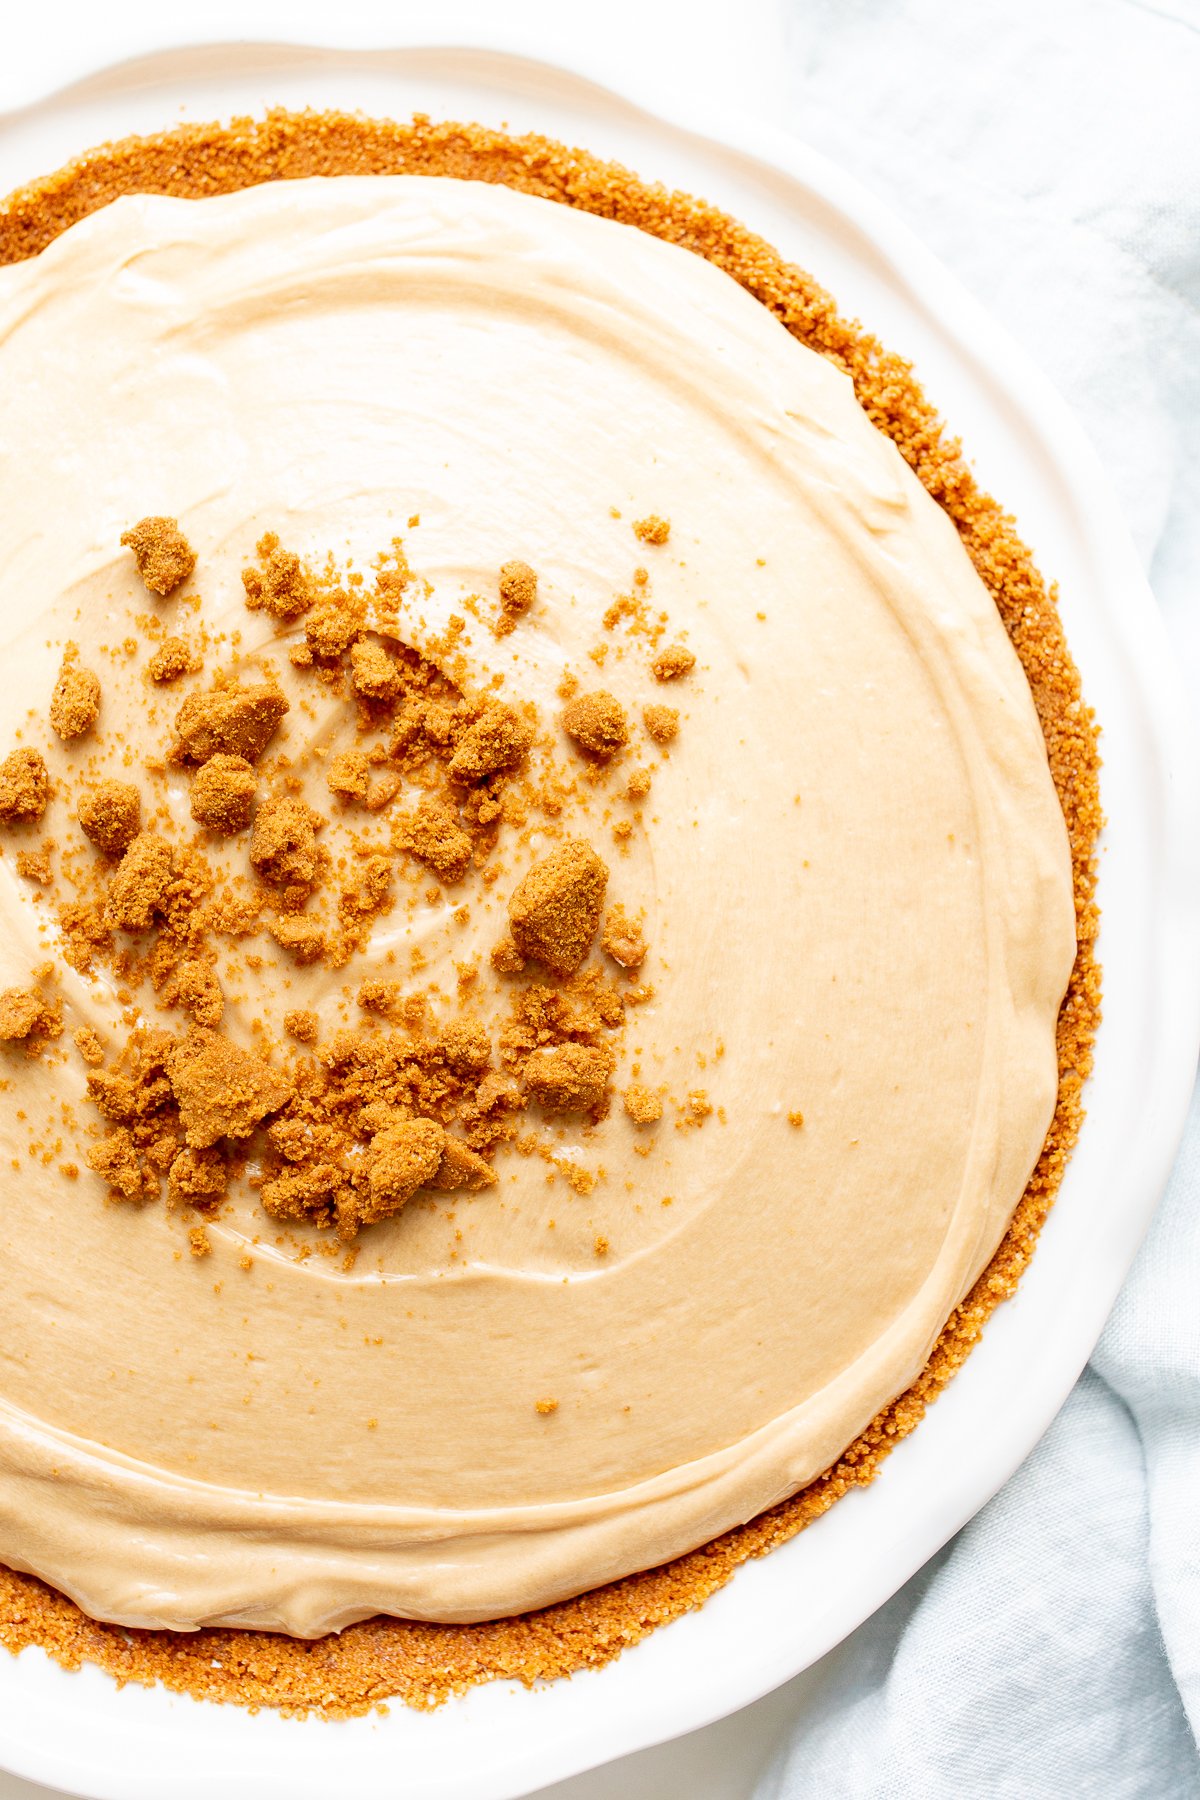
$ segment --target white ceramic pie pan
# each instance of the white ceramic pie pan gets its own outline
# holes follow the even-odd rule
[[[1103,727],[1103,797],[1109,821],[1100,882],[1105,1009],[1082,1139],[1020,1295],[997,1313],[968,1365],[875,1482],[763,1562],[745,1567],[701,1612],[663,1629],[609,1668],[537,1690],[494,1684],[427,1716],[395,1706],[387,1716],[344,1723],[286,1721],[116,1684],[92,1667],[68,1675],[37,1651],[0,1659],[0,1768],[97,1800],[208,1800],[214,1791],[274,1800],[383,1799],[502,1800],[710,1722],[762,1695],[823,1655],[884,1601],[994,1493],[1039,1439],[1088,1357],[1143,1234],[1171,1164],[1192,1083],[1200,1024],[1197,763],[1159,618],[1114,497],[1087,443],[1047,381],[884,207],[809,147],[737,120],[670,116],[509,46],[485,50],[436,42],[385,53],[246,46],[162,52],[95,76],[0,117],[0,192],[102,139],[177,123],[282,105],[343,105],[403,116],[415,110],[549,132],[720,203],[810,270],[891,347],[912,356],[927,390],[968,446],[984,484],[1013,510],[1045,573],[1059,582],[1069,640]]]

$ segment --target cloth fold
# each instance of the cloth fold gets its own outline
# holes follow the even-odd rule
[[[1073,404],[1123,498],[1191,692],[1200,708],[1200,119],[1200,9],[1186,0],[1141,6],[1133,0],[978,0],[969,8],[943,0],[870,0],[819,9],[796,0],[790,15],[791,104],[797,129],[880,191],[1023,342]],[[802,1709],[758,1788],[756,1800],[993,1800],[1075,1800],[1192,1800],[1200,1789],[1200,1106],[1195,1102],[1186,1141],[1160,1212],[1087,1370],[1045,1439],[994,1502],[802,1686]]]

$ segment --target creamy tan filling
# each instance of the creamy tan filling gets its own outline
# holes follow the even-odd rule
[[[921,1367],[943,1322],[999,1240],[1041,1145],[1055,1096],[1054,1022],[1075,947],[1067,841],[1022,669],[952,527],[857,407],[847,382],[713,267],[630,229],[491,186],[393,177],[283,183],[205,202],[122,199],[0,277],[0,747],[41,746],[54,777],[88,757],[114,775],[165,740],[178,697],[156,697],[121,646],[151,601],[118,538],[145,513],[176,513],[197,553],[201,618],[249,665],[273,643],[275,624],[244,612],[237,571],[267,528],[301,553],[369,558],[399,532],[430,591],[413,625],[432,636],[515,555],[538,568],[539,608],[502,639],[469,619],[467,655],[555,718],[562,671],[591,672],[603,614],[638,562],[698,661],[687,681],[665,691],[632,641],[602,679],[632,710],[666,698],[684,717],[625,856],[608,847],[614,897],[645,910],[655,1000],[630,1016],[624,1062],[678,1097],[703,1087],[714,1110],[700,1128],[634,1127],[619,1110],[561,1147],[602,1179],[580,1196],[538,1159],[503,1158],[496,1189],[433,1199],[371,1229],[352,1271],[277,1243],[250,1195],[212,1227],[213,1254],[193,1260],[178,1216],[104,1203],[101,1183],[60,1175],[86,1117],[83,1064],[3,1055],[0,1318],[0,1559],[47,1577],[96,1615],[141,1625],[239,1622],[313,1634],[380,1610],[455,1621],[520,1611],[675,1555],[779,1499],[813,1477]],[[506,878],[457,925],[448,898],[386,917],[350,976],[390,975],[418,944],[434,971],[490,949],[503,923]],[[17,846],[72,833],[53,803],[41,830],[7,833],[0,865],[0,987],[55,952],[47,911],[14,868]],[[336,1025],[347,973],[280,963],[231,989],[225,1024],[235,1035],[265,1010],[311,1005]],[[105,700],[95,742],[63,747],[43,721],[66,639],[101,676]],[[66,973],[67,1023],[121,1031],[111,980]],[[306,687],[278,740],[289,755],[341,728]],[[640,545],[629,524],[651,511],[672,521],[667,545]],[[191,832],[184,777],[164,789],[181,834]],[[510,855],[513,882],[538,848]]]

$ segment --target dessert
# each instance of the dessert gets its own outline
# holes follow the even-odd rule
[[[0,572],[0,609],[20,676],[0,713],[8,1081],[0,1123],[22,1176],[6,1216],[8,1366],[0,1431],[0,1556],[66,1590],[93,1616],[152,1630],[132,1646],[17,1574],[5,1579],[7,1642],[32,1603],[49,1644],[216,1693],[214,1645],[256,1658],[254,1627],[330,1637],[303,1664],[272,1638],[257,1700],[361,1706],[391,1690],[419,1700],[489,1674],[553,1673],[610,1655],[861,1480],[944,1380],[1020,1267],[1073,1135],[1096,1000],[1089,904],[1096,813],[1093,736],[1051,604],[1002,515],[979,495],[904,374],[735,226],[563,152],[460,130],[278,119],[244,133],[183,134],[167,152],[184,192],[241,187],[223,199],[126,199],[43,246],[84,202],[159,184],[158,147],[125,148],[9,204],[0,241],[28,257],[0,282],[5,442],[23,446],[0,520],[44,521]],[[856,404],[835,356],[947,509],[942,514]],[[370,179],[254,186],[271,173],[371,168]],[[26,368],[38,367],[39,453],[21,399]],[[805,353],[761,300],[826,356]],[[87,420],[106,417],[102,469]]]

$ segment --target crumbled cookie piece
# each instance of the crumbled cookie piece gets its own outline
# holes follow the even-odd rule
[[[328,946],[326,933],[319,921],[304,916],[286,915],[270,922],[269,929],[272,938],[300,965],[312,964],[324,955]]]
[[[608,867],[585,839],[571,839],[531,868],[510,899],[508,909],[512,939],[520,955],[539,962],[561,977],[574,973],[586,957],[599,924],[608,876]]]
[[[147,588],[161,597],[168,597],[192,574],[196,565],[196,556],[174,517],[148,516],[122,535],[120,543],[132,550],[139,575]]]
[[[398,982],[375,978],[366,980],[360,984],[356,997],[357,1005],[364,1010],[386,1017],[395,1011],[400,1000],[402,990]]]
[[[656,743],[665,744],[671,742],[677,735],[679,727],[679,710],[664,705],[652,704],[643,708],[643,721],[648,734]]]
[[[80,1026],[73,1034],[73,1040],[85,1064],[92,1068],[102,1067],[104,1060],[104,1048],[98,1034],[92,1027]]]
[[[266,1116],[283,1108],[293,1096],[292,1082],[263,1062],[261,1056],[249,1053],[214,1031],[197,1028],[176,1044],[167,1057],[167,1074],[186,1134],[188,1147],[206,1149],[223,1137],[246,1138]]]
[[[22,877],[35,883],[40,886],[48,886],[53,879],[53,869],[50,853],[51,845],[46,845],[35,851],[19,851],[16,857],[16,869]]]
[[[0,1041],[21,1041],[36,1037],[58,1036],[61,1032],[61,1006],[57,1003],[49,1003],[35,990],[13,987],[0,992]]]
[[[389,859],[381,854],[365,857],[358,865],[352,879],[339,895],[339,912],[345,925],[352,929],[373,915],[386,910],[391,901],[392,868]]]
[[[378,1133],[371,1141],[367,1161],[368,1188],[366,1194],[357,1194],[349,1209],[339,1209],[339,1231],[346,1236],[348,1225],[352,1231],[398,1212],[420,1187],[430,1182],[439,1172],[446,1145],[446,1135],[440,1123],[428,1118],[417,1118],[400,1123]]]
[[[670,534],[670,525],[669,521],[657,515],[650,515],[633,523],[632,529],[640,541],[650,545],[661,546],[667,542]]]
[[[161,913],[162,905],[175,874],[173,853],[168,842],[154,831],[143,831],[133,838],[109,881],[105,912],[109,923],[121,930],[135,934],[150,930]]]
[[[513,975],[522,973],[526,966],[526,961],[517,947],[510,933],[506,932],[492,948],[489,959],[493,968],[500,974]]]
[[[640,922],[629,918],[621,904],[617,903],[607,912],[601,941],[603,951],[624,969],[637,969],[645,959],[647,947]]]
[[[563,730],[590,755],[607,761],[629,742],[629,728],[624,709],[612,694],[603,689],[579,695],[568,703],[559,717]]]
[[[175,1156],[168,1171],[168,1200],[174,1206],[188,1206],[203,1211],[214,1209],[226,1196],[229,1175],[227,1163],[219,1149],[210,1147],[201,1149],[185,1149]]]
[[[642,1125],[657,1122],[663,1115],[663,1103],[661,1097],[641,1083],[632,1083],[623,1094],[623,1104],[626,1114],[635,1124]]]
[[[347,1199],[353,1200],[344,1171],[336,1164],[326,1161],[312,1163],[301,1169],[287,1171],[265,1182],[260,1192],[260,1202],[270,1216],[282,1222],[296,1222],[321,1216],[327,1223],[331,1204],[344,1192]]]
[[[369,790],[371,767],[365,752],[351,750],[339,754],[333,758],[326,772],[326,784],[331,792],[342,801],[350,804],[366,802]]]
[[[117,855],[124,851],[138,834],[140,827],[141,802],[138,790],[133,784],[113,779],[105,779],[84,790],[79,799],[77,815],[81,829],[92,844],[105,855]]]
[[[677,679],[688,674],[695,667],[696,657],[684,644],[678,642],[665,648],[656,655],[651,665],[654,676],[660,682],[666,682]]]
[[[548,1111],[594,1113],[604,1105],[608,1087],[615,1065],[612,1053],[606,1045],[588,1046],[575,1043],[567,1043],[556,1047],[535,1050],[527,1059],[522,1070],[523,1081],[535,1099]]]
[[[41,754],[35,749],[23,747],[10,752],[0,765],[0,820],[7,824],[41,819],[50,798],[51,787],[47,767]]]
[[[279,621],[291,621],[312,608],[314,597],[313,585],[298,556],[281,548],[278,536],[271,531],[261,537],[256,546],[259,568],[247,567],[241,571],[247,609],[264,610]]]
[[[250,823],[257,789],[257,778],[252,764],[241,756],[218,753],[201,765],[192,781],[190,796],[191,817],[204,828],[222,835],[234,835],[247,829]]]
[[[397,845],[418,859],[445,883],[451,884],[460,880],[471,864],[473,849],[471,839],[462,828],[456,810],[450,805],[431,797],[423,799],[412,816],[396,823],[395,834]]]
[[[132,1134],[127,1128],[119,1127],[88,1147],[85,1158],[87,1166],[107,1183],[111,1198],[138,1205],[152,1197],[158,1192],[158,1181],[143,1165],[138,1155]]]
[[[499,1180],[495,1171],[485,1159],[460,1140],[447,1134],[441,1160],[435,1173],[425,1184],[440,1191],[458,1191],[464,1189],[470,1192],[477,1192],[493,1185]]]
[[[525,561],[513,560],[502,565],[499,575],[499,592],[501,615],[496,626],[496,636],[502,636],[513,630],[518,619],[533,606],[537,597],[538,578],[534,570]]]
[[[317,874],[320,859],[314,830],[325,821],[303,802],[290,796],[272,796],[261,803],[255,817],[249,852],[251,862],[265,880],[276,885],[312,886]]]
[[[341,591],[315,607],[305,622],[305,646],[313,657],[325,661],[337,661],[361,638],[366,628],[367,616],[366,604],[361,595]]]
[[[289,708],[289,702],[273,687],[263,684],[254,686],[229,686],[204,694],[189,694],[178,712],[175,724],[176,740],[171,750],[172,761],[204,764],[218,754],[234,755],[252,763],[259,759]]]
[[[371,640],[363,639],[354,643],[351,649],[351,680],[355,691],[363,698],[375,704],[387,706],[395,702],[401,690],[402,682],[398,667],[380,644]]]
[[[71,741],[89,732],[99,715],[101,694],[100,682],[95,673],[80,664],[78,646],[73,643],[67,643],[61,667],[52,695],[49,708],[49,719],[54,730],[63,741]]]
[[[632,802],[636,803],[645,799],[651,790],[652,774],[650,768],[642,767],[631,771],[626,782],[626,797]]]
[[[161,643],[148,662],[147,672],[151,680],[159,684],[168,684],[180,678],[199,666],[192,649],[185,639],[177,636],[167,636]]]
[[[385,770],[378,774],[362,802],[370,812],[382,812],[399,793],[403,785],[402,777],[395,770]]]
[[[315,1042],[319,1034],[319,1018],[315,1012],[307,1009],[290,1009],[283,1014],[283,1023],[285,1031],[299,1042],[310,1044]]]
[[[484,781],[497,774],[510,772],[522,762],[533,742],[533,729],[515,708],[496,701],[489,705],[460,740],[448,765],[448,774],[453,781],[468,784]]]
[[[182,961],[164,991],[164,998],[168,1004],[177,1006],[191,1015],[197,1025],[215,1028],[222,1020],[224,1009],[224,996],[215,970],[210,963],[200,958],[187,958]]]

